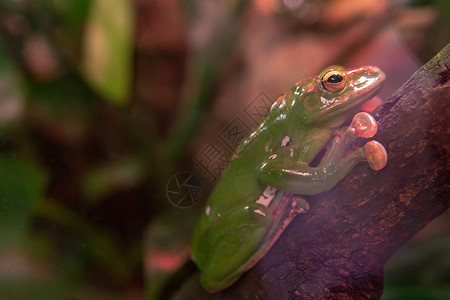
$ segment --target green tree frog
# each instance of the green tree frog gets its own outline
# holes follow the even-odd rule
[[[379,142],[372,140],[357,150],[352,149],[354,142],[358,137],[371,138],[377,131],[377,124],[373,117],[366,112],[358,112],[361,106],[378,92],[385,78],[384,74],[378,67],[368,66],[350,70],[346,70],[339,66],[333,66],[326,69],[317,77],[298,82],[293,88],[275,101],[263,121],[239,146],[205,205],[195,229],[192,240],[192,258],[201,271],[200,282],[207,291],[214,292],[228,287],[244,272],[253,266],[270,248],[295,216],[307,209],[308,204],[299,197],[282,197],[285,192],[307,195],[311,195],[330,190],[351,171],[356,164],[365,160],[373,170],[383,169],[388,158],[385,149]],[[342,124],[354,115],[350,125],[345,129]],[[314,165],[310,163],[319,160]],[[324,155],[322,149],[326,149]]]

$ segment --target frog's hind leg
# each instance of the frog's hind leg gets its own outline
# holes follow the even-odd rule
[[[200,280],[203,286],[209,291],[215,291],[220,290],[228,286],[244,272],[254,251],[258,246],[265,235],[268,227],[272,224],[272,214],[268,208],[259,204],[249,204],[249,205],[235,211],[227,213],[226,217],[221,218],[208,229],[199,241],[196,252],[196,262],[202,272]]]
[[[269,208],[272,213],[272,222],[258,250],[252,256],[256,258],[251,258],[252,264],[247,267],[249,268],[259,260],[255,257],[262,257],[273,245],[278,239],[291,222],[297,215],[305,213],[309,210],[309,204],[303,196],[298,194],[284,193],[280,192],[277,196],[276,203],[270,206]]]

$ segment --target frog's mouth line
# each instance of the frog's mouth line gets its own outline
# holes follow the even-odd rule
[[[328,121],[333,119],[338,116],[344,112],[351,110],[360,111],[358,110],[365,111],[375,104],[373,103],[382,102],[380,98],[376,96],[381,89],[383,85],[383,79],[381,79],[365,91],[362,88],[359,95],[355,96],[355,98],[351,100],[348,99],[343,101],[340,103],[335,102],[335,105],[325,110],[317,115],[315,119],[318,120]],[[376,108],[375,106],[370,112]],[[348,93],[351,94],[352,92]],[[354,88],[351,89],[354,90]],[[360,109],[363,108],[363,110]]]

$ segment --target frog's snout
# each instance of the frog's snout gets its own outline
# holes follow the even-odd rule
[[[377,67],[373,66],[367,66],[347,72],[350,78],[351,85],[353,91],[360,95],[363,95],[367,93],[373,94],[374,91],[378,91],[385,79],[385,74],[382,70]]]
[[[383,82],[385,79],[385,73],[379,68],[375,66],[368,66],[366,71],[368,76],[371,77],[375,78],[378,80],[376,81]]]
[[[360,80],[364,81],[366,80],[371,83],[375,82],[380,83],[384,82],[385,78],[386,77],[384,72],[379,68],[375,66],[367,66],[362,68],[363,70],[362,74],[361,75]]]

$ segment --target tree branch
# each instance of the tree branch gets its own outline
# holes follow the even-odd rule
[[[397,91],[388,99],[375,116],[379,123],[379,133],[374,137],[384,145],[388,153],[388,164],[382,171],[374,172],[365,164],[360,164],[340,183],[331,191],[314,196],[305,197],[310,204],[310,212],[297,216],[266,256],[253,268],[245,274],[231,287],[219,293],[209,295],[199,287],[197,277],[191,278],[178,293],[178,299],[289,299],[293,298],[312,299],[376,299],[381,297],[383,286],[383,265],[393,253],[429,222],[447,210],[450,205],[449,188],[449,143],[450,52],[450,43],[436,56],[421,68]],[[291,194],[284,197],[298,197]]]

